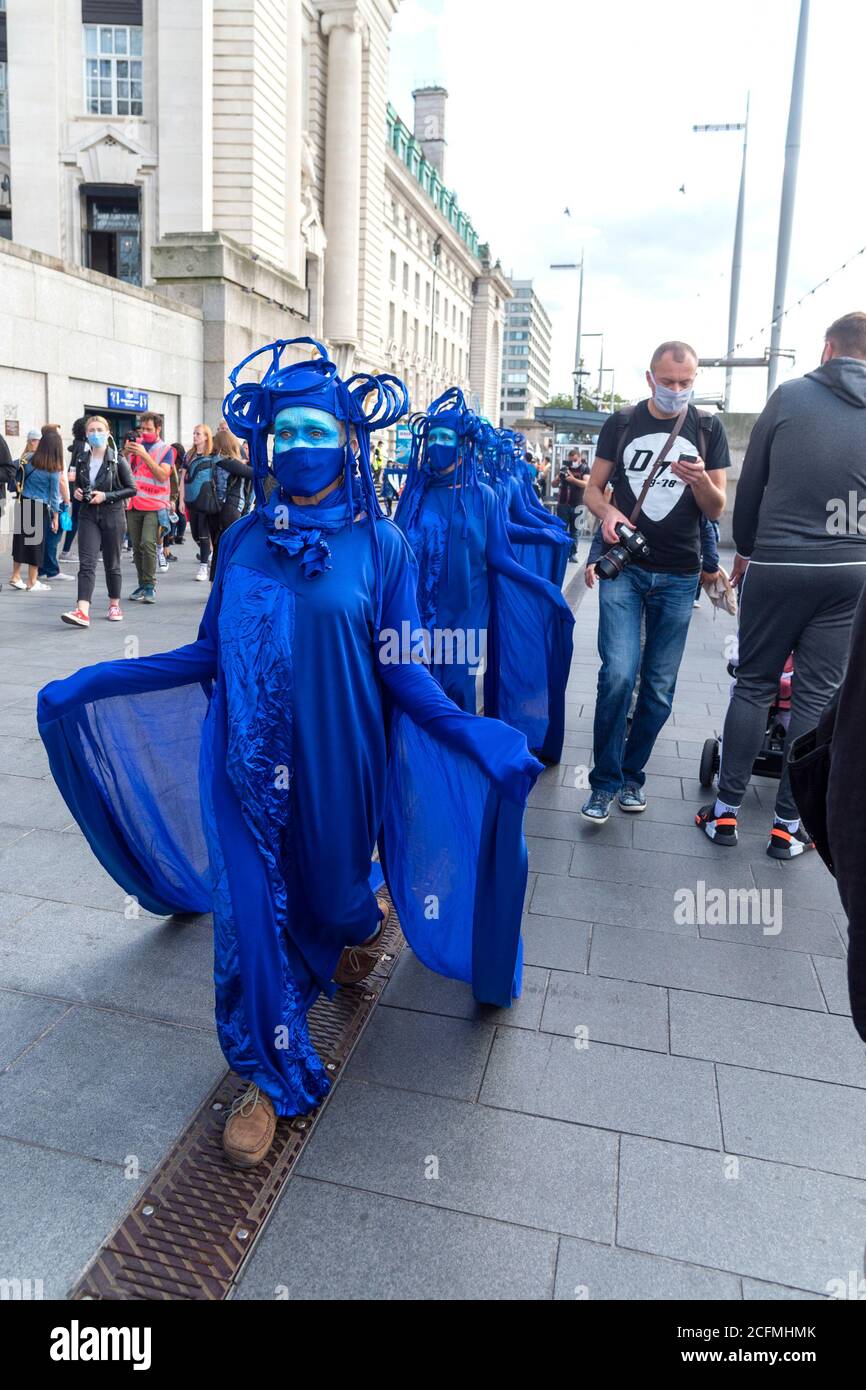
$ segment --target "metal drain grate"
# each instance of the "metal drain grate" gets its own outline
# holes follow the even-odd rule
[[[132,1209],[97,1254],[70,1295],[73,1300],[221,1300],[226,1297],[327,1101],[310,1115],[279,1120],[273,1146],[263,1163],[248,1171],[231,1168],[223,1153],[221,1139],[225,1113],[247,1084],[229,1071],[212,1091]],[[340,989],[332,1000],[320,997],[309,1014],[310,1034],[318,1052],[336,1080],[365,1026],[404,943],[394,907],[384,935],[380,962],[365,982]]]

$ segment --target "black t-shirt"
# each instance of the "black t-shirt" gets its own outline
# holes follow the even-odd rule
[[[646,570],[697,573],[700,568],[700,511],[691,488],[670,473],[669,465],[684,455],[700,454],[699,436],[700,424],[697,408],[690,406],[683,427],[647,494],[637,525],[651,547],[648,561],[637,561]],[[650,413],[647,400],[635,406],[628,424],[621,462],[615,467],[611,480],[613,487],[612,502],[626,517],[630,516],[647,476],[664,445],[673,425],[673,420],[660,420]],[[705,417],[706,455],[704,461],[708,471],[730,467],[730,458],[726,436],[719,416]],[[615,461],[623,416],[617,411],[604,425],[599,436],[596,453],[597,458]]]

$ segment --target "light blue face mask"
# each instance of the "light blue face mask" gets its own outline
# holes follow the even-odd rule
[[[108,435],[104,432],[97,432],[95,431],[87,434],[87,441],[92,449],[101,449],[107,445]]]
[[[693,387],[678,391],[673,390],[657,383],[654,375],[650,373],[655,403],[658,409],[665,415],[676,415],[691,402],[694,391]]]

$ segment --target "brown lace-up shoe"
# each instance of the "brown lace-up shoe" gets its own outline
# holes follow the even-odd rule
[[[381,938],[390,917],[390,906],[384,899],[376,899],[383,915],[376,933],[365,942],[355,946],[347,946],[342,953],[333,977],[334,981],[340,986],[358,983],[369,975],[381,958]]]
[[[256,1166],[267,1154],[273,1142],[276,1125],[276,1118],[272,1103],[256,1084],[251,1084],[245,1092],[235,1100],[230,1110],[223,1132],[223,1149],[230,1163],[237,1168],[250,1168]]]

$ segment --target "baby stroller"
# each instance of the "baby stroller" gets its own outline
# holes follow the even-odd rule
[[[793,654],[787,657],[776,696],[768,711],[766,729],[761,747],[753,766],[753,774],[777,779],[781,777],[785,761],[785,748],[790,717]],[[702,787],[707,788],[711,787],[720,768],[721,743],[719,737],[710,737],[704,743],[700,761],[699,780]],[[728,672],[735,680],[736,674],[736,662],[731,660],[728,664]]]

